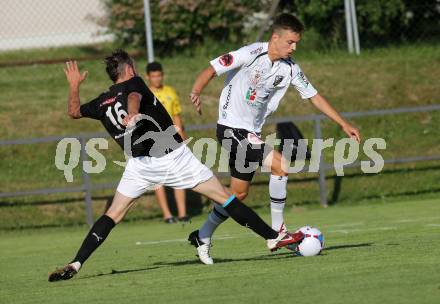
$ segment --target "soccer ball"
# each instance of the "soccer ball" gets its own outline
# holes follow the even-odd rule
[[[320,230],[316,228],[308,226],[305,226],[296,231],[300,231],[304,234],[304,238],[298,246],[294,250],[297,255],[302,256],[314,256],[319,255],[324,247],[324,237]]]

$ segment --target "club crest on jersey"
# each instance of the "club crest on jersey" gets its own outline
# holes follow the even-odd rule
[[[230,53],[222,55],[219,59],[219,62],[221,65],[226,67],[231,65],[233,62],[233,57]]]
[[[252,85],[256,86],[259,82],[261,78],[263,72],[258,70],[253,70],[251,73],[251,77],[250,77]]]
[[[281,83],[281,82],[284,78],[284,76],[278,75],[277,74],[273,83],[273,86],[276,86]]]
[[[248,104],[254,102],[256,97],[256,90],[251,87],[249,87],[249,89],[247,91],[246,95],[246,99],[248,102]]]

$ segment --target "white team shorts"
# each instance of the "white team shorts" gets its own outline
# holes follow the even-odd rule
[[[212,171],[200,162],[186,145],[182,145],[181,147],[162,157],[152,157],[144,156],[132,158],[128,160],[125,170],[116,190],[125,196],[132,198],[137,198],[147,191],[155,189],[159,185],[167,186],[178,189],[190,189],[205,181],[209,180],[213,175]]]

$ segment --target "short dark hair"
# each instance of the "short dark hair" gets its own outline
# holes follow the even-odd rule
[[[119,76],[123,73],[125,65],[129,65],[134,68],[134,64],[132,59],[127,52],[121,49],[119,49],[114,51],[111,55],[106,57],[104,61],[106,66],[106,71],[108,75],[113,82],[116,82]]]
[[[302,34],[304,31],[304,26],[300,20],[296,17],[290,14],[284,13],[282,13],[276,17],[272,25],[272,33],[281,29],[290,30],[297,33]]]
[[[162,65],[158,62],[151,62],[146,65],[146,71],[148,75],[151,71],[152,72],[158,71],[163,72],[163,70]]]

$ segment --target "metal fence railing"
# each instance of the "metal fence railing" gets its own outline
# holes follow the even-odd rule
[[[111,189],[118,185],[115,183],[91,184],[89,174],[82,169],[82,185],[73,187],[45,188],[25,191],[7,192],[0,193],[0,198],[6,198],[63,193],[71,193],[84,192],[85,196],[84,200],[86,212],[86,220],[89,225],[93,225],[92,200],[92,190]],[[87,155],[85,152],[85,144],[87,139],[99,137],[108,137],[108,134],[104,132],[64,136],[54,136],[39,138],[11,140],[4,140],[0,141],[0,146],[21,145],[56,142],[66,138],[77,138],[81,143],[81,148],[80,159],[81,163],[87,160]],[[440,104],[415,107],[409,107],[393,109],[375,110],[359,112],[351,112],[341,113],[345,118],[351,118],[409,113],[427,112],[440,110]],[[293,116],[271,119],[266,123],[297,122],[311,121],[314,122],[314,135],[316,139],[322,138],[321,123],[323,120],[328,119],[325,115],[307,115],[303,116]],[[326,172],[335,169],[333,165],[325,163],[323,154],[321,154],[320,165],[318,173],[318,178],[320,194],[320,202],[323,207],[328,207],[327,195]],[[435,161],[440,160],[440,155],[409,157],[403,157],[383,160],[385,164],[410,163],[422,161]],[[204,125],[192,125],[186,127],[186,131],[194,131],[214,129],[217,124],[206,124]],[[361,162],[357,162],[345,167],[359,167]]]

